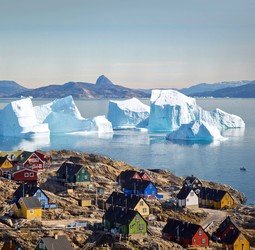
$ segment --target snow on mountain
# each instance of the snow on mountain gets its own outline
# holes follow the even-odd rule
[[[252,81],[245,80],[241,80],[243,81],[233,81],[225,82],[227,81],[222,82],[212,83],[213,84],[206,83],[202,83],[186,88],[181,89],[180,92],[186,95],[189,95],[193,96],[201,93],[214,91],[226,88],[232,88],[242,86],[247,84],[251,82]]]
[[[181,93],[177,91],[173,90],[153,90],[151,97],[151,108],[148,128],[152,132],[170,132],[178,129],[181,125],[189,123],[193,121],[205,121],[207,124],[215,126],[220,130],[231,128],[236,128],[245,127],[245,123],[240,117],[233,115],[227,113],[219,109],[214,110],[209,112],[204,110],[196,104],[196,100],[194,98],[188,97]]]
[[[148,119],[150,114],[150,108],[149,106],[142,103],[142,102],[135,98],[132,98],[127,100],[121,101],[112,101],[112,99],[109,103],[109,106],[107,118],[111,122],[114,129],[123,129],[130,128],[143,127],[147,127],[148,123]]]
[[[32,102],[30,98],[26,98],[20,100],[14,101],[8,104],[4,109],[0,110],[0,135],[7,136],[24,137],[35,134],[45,134],[49,133],[48,124],[43,124],[39,122],[36,117],[35,111],[34,111]]]
[[[217,127],[208,124],[203,121],[193,121],[187,124],[182,124],[177,130],[170,133],[166,136],[167,141],[168,140],[182,140],[201,141],[206,141],[221,140],[225,139],[221,136],[219,129]]]

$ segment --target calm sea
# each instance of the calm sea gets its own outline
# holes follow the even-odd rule
[[[20,149],[33,150],[39,148],[44,150],[57,149],[67,149],[101,154],[106,155],[114,159],[122,160],[141,168],[161,168],[168,169],[178,175],[184,176],[193,174],[203,179],[229,184],[235,188],[245,193],[248,199],[248,203],[255,203],[255,99],[227,99],[197,99],[199,105],[208,110],[213,109],[217,107],[227,112],[241,116],[244,120],[246,124],[245,130],[238,129],[226,132],[225,134],[229,139],[225,141],[207,144],[187,143],[176,143],[165,141],[165,134],[148,134],[144,132],[126,131],[118,131],[113,134],[95,135],[78,135],[52,136],[49,138],[39,138],[30,140],[14,138],[0,138],[0,150],[13,150]],[[89,117],[106,114],[108,107],[108,100],[76,100],[76,104],[84,117]],[[0,99],[0,108],[4,107],[10,100],[6,100]],[[42,100],[33,100],[34,105],[46,103],[48,101]],[[246,172],[239,171],[242,166],[246,167]],[[149,100],[143,100],[144,103],[149,103]]]

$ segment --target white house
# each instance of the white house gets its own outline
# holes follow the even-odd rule
[[[199,206],[199,200],[197,195],[193,189],[191,189],[183,187],[177,195],[178,202],[178,206],[180,207],[195,208]]]

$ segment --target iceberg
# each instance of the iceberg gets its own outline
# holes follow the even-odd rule
[[[88,118],[86,119],[82,117],[71,96],[69,96],[64,98],[56,100],[50,103],[43,105],[34,107],[30,98],[26,98],[11,102],[4,108],[0,112],[0,135],[4,136],[19,137],[34,137],[43,136],[45,139],[45,135],[49,136],[50,133],[63,133],[86,132],[93,132],[104,133],[113,132],[111,123],[107,120],[105,116],[99,116],[92,118]]]
[[[149,106],[144,104],[136,98],[132,98],[127,100],[121,101],[115,101],[111,100],[109,103],[108,115],[107,116],[108,120],[112,123],[113,129],[124,129],[141,128],[145,128],[149,125],[148,124],[150,113],[150,108]]]
[[[239,117],[235,115],[229,114],[219,109],[208,111],[203,110],[200,106],[198,106],[195,99],[187,96],[177,91],[173,90],[152,90],[151,99],[150,101],[151,105],[149,123],[148,127],[150,132],[169,132],[177,130],[180,126],[184,124],[188,124],[193,121],[204,121],[206,124],[215,126],[221,131],[225,129],[232,128],[241,128],[245,127],[244,121]]]
[[[193,121],[189,123],[181,125],[177,130],[170,133],[166,136],[167,141],[168,140],[182,140],[201,141],[205,141],[222,140],[225,138],[221,136],[221,134],[219,130],[216,126],[210,125],[202,121]]]
[[[105,116],[100,116],[93,118],[83,118],[74,102],[72,96],[68,96],[64,98],[57,99],[50,103],[43,105],[34,107],[35,112],[37,119],[39,122],[48,124],[51,133],[63,133],[84,132],[113,132],[111,123],[107,120]]]
[[[15,101],[14,101],[6,105],[0,112],[0,135],[5,136],[24,137],[31,136],[37,134],[43,134],[41,135],[49,134],[48,124],[43,124],[38,121],[36,115],[32,102],[30,98],[27,98]]]
[[[207,111],[203,111],[201,114],[201,120],[207,121],[207,123],[208,123],[217,127],[218,127],[219,130],[224,130],[234,128],[244,128],[245,126],[243,119],[233,114],[230,114],[221,110],[222,109],[216,109],[209,112]]]

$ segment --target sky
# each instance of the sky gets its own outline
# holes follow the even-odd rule
[[[8,0],[0,0],[0,80],[13,80],[27,87],[33,88],[50,84],[60,84],[71,81],[95,82],[98,76],[104,74],[115,83],[134,88],[141,88],[170,87],[180,88],[203,82],[213,82],[237,80],[255,80],[255,0],[249,0],[121,0]]]

